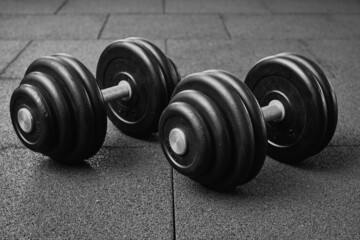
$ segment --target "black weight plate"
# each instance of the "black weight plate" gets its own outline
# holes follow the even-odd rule
[[[216,183],[210,187],[223,190],[236,187],[238,182],[241,182],[248,177],[250,171],[248,162],[248,158],[251,157],[251,152],[254,148],[254,138],[252,130],[251,120],[246,109],[237,92],[231,85],[221,79],[205,73],[198,73],[190,75],[181,81],[175,89],[174,94],[189,89],[202,92],[212,99],[223,112],[224,119],[226,119],[226,126],[230,135],[231,143],[231,151],[230,164],[224,176]]]
[[[38,71],[42,72],[43,71],[52,76],[56,80],[63,91],[63,93],[66,97],[67,104],[70,110],[70,113],[73,119],[74,133],[70,133],[74,138],[72,149],[65,155],[61,156],[51,155],[50,157],[54,160],[64,163],[71,164],[77,163],[84,160],[90,150],[89,149],[90,142],[92,143],[94,136],[93,132],[88,130],[94,128],[94,122],[91,103],[82,83],[73,69],[64,61],[56,57],[48,56],[50,57],[43,57],[34,61],[28,68],[26,73]]]
[[[107,88],[116,85],[122,80],[126,80],[131,85],[132,91],[132,95],[130,99],[117,99],[107,104],[107,110],[109,119],[122,131],[130,136],[139,137],[145,136],[157,131],[158,121],[162,111],[167,101],[167,91],[164,77],[161,68],[156,59],[145,47],[138,43],[123,40],[119,40],[109,45],[103,52],[100,57],[97,68],[97,80],[101,89]]]
[[[325,136],[315,154],[323,150],[330,142],[335,132],[337,124],[338,118],[338,111],[337,98],[334,90],[330,82],[320,67],[316,63],[309,59],[301,55],[293,53],[284,53],[283,55],[297,61],[307,67],[315,76],[320,85],[325,98],[326,105],[327,109],[327,118],[328,122]]]
[[[262,167],[264,163],[266,157],[267,147],[267,143],[266,124],[263,117],[260,107],[257,101],[252,93],[245,83],[241,81],[233,75],[227,72],[220,70],[214,71],[209,71],[209,73],[217,76],[228,82],[230,84],[236,89],[242,100],[245,105],[251,119],[251,123],[252,123],[256,149],[254,153],[254,157],[249,159],[251,162],[251,171],[249,177],[243,182],[237,184],[243,184],[251,180],[258,174]]]
[[[277,54],[276,57],[286,59],[298,65],[303,71],[307,73],[309,77],[308,78],[312,84],[314,92],[315,91],[317,91],[317,93],[320,99],[319,104],[321,108],[324,113],[324,119],[321,125],[319,125],[318,131],[318,135],[314,135],[312,139],[312,148],[308,150],[308,156],[310,156],[315,155],[320,147],[321,146],[326,134],[326,131],[328,126],[327,115],[328,117],[327,109],[327,105],[325,99],[325,97],[316,75],[314,73],[307,65],[305,65],[300,61],[298,59],[289,57],[288,54]]]
[[[178,73],[173,72],[178,70],[173,68],[173,62],[170,62],[169,59],[156,45],[149,41],[145,39],[136,37],[130,37],[132,38],[127,38],[124,40],[129,41],[133,41],[139,43],[145,47],[148,51],[150,51],[157,60],[162,70],[165,80],[165,82],[167,89],[168,96],[167,97],[168,101],[170,101],[171,94],[178,83],[179,82]],[[166,102],[167,106],[168,102]]]
[[[171,58],[167,57],[168,60],[170,64],[170,69],[172,70],[170,70],[172,77],[173,82],[174,80],[173,84],[176,88],[177,84],[181,81],[181,76],[177,67],[174,62]]]
[[[219,108],[216,105],[211,99],[202,92],[190,90],[186,90],[176,94],[172,99],[170,103],[182,102],[187,103],[195,109],[198,115],[200,115],[207,127],[210,137],[209,142],[211,145],[207,146],[208,151],[213,152],[209,156],[198,161],[205,161],[206,165],[199,172],[196,177],[193,177],[194,180],[204,185],[209,186],[219,181],[219,179],[223,177],[229,165],[230,161],[231,142],[229,134],[226,127],[226,123]],[[196,140],[194,145],[190,144],[189,147],[193,147],[197,142]]]
[[[45,155],[50,156],[57,156],[58,159],[69,152],[74,144],[74,136],[73,116],[72,116],[66,99],[60,86],[57,82],[51,75],[46,73],[47,69],[43,69],[43,72],[36,71],[27,73],[21,82],[20,87],[25,86],[31,86],[41,93],[45,102],[44,104],[48,106],[42,115],[48,117],[51,124],[51,129],[43,132],[45,133],[30,133],[41,138],[43,134],[49,134],[49,137],[42,143],[46,146],[47,150],[38,151]],[[35,116],[34,118],[36,122],[41,119],[41,116]],[[35,126],[43,128],[44,124],[36,123]],[[26,106],[29,102],[25,101]],[[36,110],[36,108],[29,108],[31,109]],[[25,97],[25,94],[21,95]]]
[[[162,143],[162,148],[169,162],[175,170],[184,175],[195,179],[198,177],[210,167],[210,162],[207,161],[213,154],[213,149],[211,146],[211,140],[208,127],[195,108],[191,105],[185,102],[174,102],[168,105],[168,106],[161,116],[160,123],[161,127],[159,131],[159,135]],[[176,154],[171,148],[169,141],[169,135],[171,130],[176,128],[180,129],[186,136],[187,147],[186,152],[182,155]]]
[[[69,55],[61,54],[56,54],[52,56],[56,56],[64,61],[75,70],[85,89],[90,100],[92,109],[93,117],[95,125],[94,129],[88,129],[88,131],[93,131],[94,136],[94,140],[92,144],[88,146],[89,150],[88,155],[84,158],[89,158],[98,152],[102,145],[105,139],[107,128],[107,118],[105,105],[100,88],[99,88],[95,79],[91,72],[77,59]]]
[[[14,128],[17,135],[21,141],[25,146],[33,151],[34,151],[46,154],[51,148],[55,142],[54,135],[54,124],[53,117],[50,113],[50,110],[45,98],[37,88],[31,85],[27,84],[20,84],[14,91],[11,97],[10,104],[10,111],[12,123]],[[23,131],[18,123],[17,116],[19,109],[26,109],[30,112],[32,117],[34,121],[32,126],[32,130],[28,132]],[[26,76],[31,78],[30,74]]]
[[[285,118],[280,122],[267,122],[268,148],[268,155],[280,161],[290,163],[298,162],[310,156],[314,149],[318,139],[322,134],[321,126],[326,122],[326,110],[323,105],[319,85],[313,77],[303,66],[292,61],[281,57],[271,56],[260,61],[251,69],[246,77],[245,82],[253,92],[261,107],[268,105],[270,101],[276,99],[282,102],[285,108]]]

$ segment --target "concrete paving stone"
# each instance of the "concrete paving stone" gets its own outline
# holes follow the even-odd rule
[[[175,172],[174,179],[176,239],[358,239],[360,235],[359,223],[360,205],[359,199],[360,195],[360,147],[347,147],[334,146],[328,148],[319,155],[312,157],[296,167],[283,164],[267,159],[261,172],[254,180],[230,193],[219,193],[206,189],[193,181]]]
[[[4,0],[0,1],[0,13],[3,14],[30,14],[55,13],[61,6],[65,1],[66,0],[34,0],[30,1],[26,0]]]
[[[311,14],[302,14],[292,15],[266,15],[262,16],[256,15],[252,16],[230,15],[225,17],[225,23],[229,30],[231,36],[236,38],[251,39],[347,39],[356,37],[356,35],[351,27],[330,15],[325,15],[321,14],[317,15]]]
[[[113,0],[105,0],[101,1],[95,0],[72,0],[74,1],[69,1],[59,13],[69,13],[73,14],[84,13],[162,13],[163,9],[162,0],[154,0],[150,1],[146,0],[125,0],[121,1]]]
[[[0,62],[0,73],[4,71],[4,70],[8,65],[11,61],[13,61],[17,54],[25,47],[28,42],[26,41],[0,41],[0,57],[1,55]]]
[[[360,70],[360,44],[358,40],[313,40],[311,41],[306,41],[307,46],[316,57],[322,66],[324,66],[325,72],[332,83],[337,94],[339,109],[339,122],[337,132],[334,138],[334,144],[356,145],[360,145],[360,138],[359,140],[360,130],[358,120],[360,117],[360,110],[359,106],[360,98],[359,94],[360,90],[360,84],[359,80]]]
[[[200,39],[220,39],[218,38],[226,39],[228,37],[219,16],[211,15],[178,15],[111,15],[101,36],[103,38],[107,38],[135,36],[143,37],[153,39]]]
[[[102,150],[100,154],[81,166],[71,167],[58,164],[41,156],[22,149],[5,149],[0,152],[0,187],[1,191],[0,204],[0,235],[2,239],[170,239],[173,234],[172,211],[171,173],[169,165],[165,163],[159,146],[151,148],[107,148]]]
[[[268,8],[271,12],[278,13],[356,13],[360,12],[360,5],[358,1],[354,0],[316,0],[318,1],[310,0],[297,1],[295,0],[263,0],[264,3]]]
[[[220,1],[216,0],[190,0],[180,1],[172,0],[168,0],[164,3],[166,3],[166,12],[169,13],[265,13],[269,12],[262,2],[263,1],[257,0],[253,1],[249,0],[242,1],[232,0],[224,0]]]
[[[54,39],[58,40],[63,39],[96,39],[104,23],[106,16],[104,15],[80,15],[78,16],[72,15],[0,15],[0,39]]]

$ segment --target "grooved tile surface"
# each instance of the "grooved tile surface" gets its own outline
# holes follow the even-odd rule
[[[105,28],[101,36],[103,38],[111,38],[118,37],[122,38],[130,36],[135,36],[156,39],[163,39],[167,38],[172,39],[184,38],[207,39],[221,38],[224,39],[228,38],[227,34],[219,17],[214,15],[142,15],[144,16],[136,15],[111,15]]]
[[[218,193],[207,189],[176,173],[174,175],[176,222],[176,239],[200,238],[205,239],[211,238],[220,239],[276,239],[280,238],[311,239],[325,238],[330,239],[357,239],[360,235],[359,224],[360,204],[358,200],[360,196],[360,163],[359,159],[360,153],[360,147],[330,147],[321,154],[308,160],[298,167],[293,167],[279,163],[268,158],[259,175],[249,183],[240,187],[236,191],[228,193]]]
[[[232,15],[226,16],[226,24],[232,37],[248,39],[337,39],[352,38],[356,37],[352,29],[352,27],[337,19],[333,16],[325,15],[299,14],[293,15],[271,15],[261,16],[257,15],[250,16]]]
[[[0,15],[0,39],[53,39],[57,40],[62,39],[96,39],[105,20],[105,15],[82,15],[76,16],[58,15],[54,16],[46,15]]]
[[[5,69],[15,58],[22,50],[26,47],[27,41],[0,41],[0,73],[2,73]]]
[[[26,0],[1,0],[0,3],[0,13],[3,14],[36,14],[51,13],[55,13],[61,6],[65,1],[66,0],[30,0],[32,1]]]
[[[171,187],[170,170],[169,166],[163,163],[162,154],[159,147],[149,148],[133,148],[103,149],[97,156],[81,166],[72,167],[60,165],[37,154],[34,154],[27,150],[10,148],[2,150],[0,154],[0,188],[2,193],[0,200],[0,234],[2,239],[17,239],[21,238],[34,239],[62,239],[66,238],[79,239],[137,239],[141,238],[154,239],[169,239],[172,235]]]
[[[262,1],[258,0],[245,0],[241,1],[233,0],[224,0],[220,1],[216,0],[184,0],[180,1],[174,0],[167,0],[166,3],[166,12],[183,13],[267,13],[268,11]]]
[[[70,1],[61,9],[60,13],[69,13],[73,14],[86,13],[162,13],[162,0],[150,0],[152,1],[144,0],[127,0],[123,1],[111,0],[104,0],[100,1],[96,0],[73,0],[75,1]]]

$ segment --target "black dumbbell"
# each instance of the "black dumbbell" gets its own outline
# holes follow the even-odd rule
[[[57,54],[37,59],[28,68],[23,79],[12,95],[10,105],[11,120],[18,136],[25,146],[34,151],[39,152],[55,160],[63,163],[72,164],[85,160],[98,152],[104,141],[107,127],[107,117],[124,133],[134,137],[142,137],[157,131],[159,118],[163,109],[167,106],[172,92],[179,81],[180,77],[174,64],[159,48],[145,39],[135,38],[129,38],[113,42],[101,54],[97,67],[96,80],[89,70],[76,58],[63,54]]]
[[[183,79],[175,89],[170,103],[165,109],[161,116],[159,124],[159,135],[162,148],[169,163],[180,173],[210,188],[221,190],[227,190],[246,183],[253,179],[259,172],[263,165],[267,153],[270,157],[286,163],[296,163],[320,152],[329,143],[333,136],[337,125],[337,102],[334,90],[323,72],[314,62],[300,55],[288,53],[284,53],[263,59],[254,66],[247,75],[244,83],[231,74],[220,70],[213,70],[192,74]]]

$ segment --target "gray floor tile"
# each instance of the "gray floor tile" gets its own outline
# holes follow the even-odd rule
[[[163,11],[162,0],[154,0],[150,1],[146,0],[124,0],[126,1],[106,0],[101,1],[93,0],[74,0],[69,2],[61,9],[60,13],[69,13],[73,14],[82,13],[160,13]]]
[[[271,12],[282,13],[356,13],[360,12],[360,5],[358,1],[354,0],[319,0],[321,1],[305,0],[300,1],[292,0],[265,0],[264,2],[270,10]]]
[[[177,239],[199,238],[206,239],[317,239],[321,238],[332,239],[354,239],[359,237],[359,224],[360,204],[358,200],[360,196],[359,160],[360,152],[360,147],[329,147],[321,154],[305,161],[304,163],[297,167],[288,166],[268,159],[259,175],[254,180],[231,193],[217,193],[204,188],[181,175],[174,173],[176,233]]]
[[[57,15],[53,16],[49,15],[2,15],[0,18],[0,39],[57,39],[55,40],[64,39],[96,39],[105,20],[106,16],[104,15],[85,15],[77,16]]]
[[[227,35],[220,19],[219,16],[209,15],[111,15],[101,37],[106,38],[137,36],[153,39],[176,39],[180,38],[185,39],[189,39],[193,38],[200,39],[210,39],[219,38],[226,39]]]
[[[0,200],[0,235],[5,239],[57,239],[61,238],[88,239],[170,239],[172,235],[172,213],[171,180],[169,165],[165,163],[159,147],[152,148],[120,149],[103,149],[99,155],[86,164],[78,167],[69,167],[58,164],[40,156],[24,150],[14,149],[2,150],[0,154],[0,188],[2,193]]]
[[[14,60],[14,59],[26,45],[29,42],[25,41],[0,41],[0,57],[1,55],[0,62],[0,73],[3,72],[10,62]]]
[[[166,3],[166,12],[177,13],[264,13],[269,12],[264,5],[260,0],[251,1],[251,0],[240,1],[232,0],[224,0],[220,1],[216,0],[187,0],[183,1],[169,0]]]
[[[3,0],[1,1],[0,2],[0,13],[5,14],[27,14],[48,13],[55,13],[61,6],[65,1],[66,0],[34,0],[30,1],[26,0]]]
[[[230,15],[226,17],[226,24],[232,37],[250,39],[344,39],[357,37],[356,36],[351,28],[342,22],[329,15],[297,14],[299,15],[282,15],[248,16]]]

